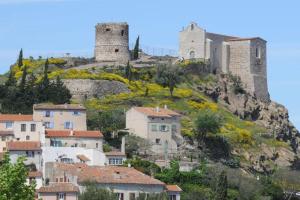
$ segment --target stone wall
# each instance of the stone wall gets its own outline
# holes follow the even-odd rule
[[[107,95],[123,93],[129,93],[130,91],[127,86],[123,83],[117,81],[101,80],[80,79],[64,79],[63,81],[65,85],[70,91],[72,95],[72,97],[79,100],[83,100],[85,98],[89,98],[96,97],[100,98],[105,96]]]
[[[129,37],[129,27],[127,23],[101,23],[96,25],[95,57],[96,61],[101,61],[99,62],[108,61],[113,61],[123,63],[127,63],[130,59],[129,47],[128,43]]]

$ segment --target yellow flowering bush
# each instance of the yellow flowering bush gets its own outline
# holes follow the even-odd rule
[[[242,129],[237,127],[232,124],[226,123],[221,129],[221,134],[222,134],[227,137],[231,139],[233,142],[237,143],[250,145],[254,144],[254,139],[250,131],[246,129]]]
[[[176,88],[174,91],[174,96],[176,96],[180,98],[187,98],[192,96],[193,92],[191,89]]]
[[[195,109],[209,109],[213,111],[217,111],[218,109],[218,107],[216,103],[211,102],[207,102],[207,101],[199,103],[195,101],[191,100],[190,100],[186,103],[188,103],[188,105]]]

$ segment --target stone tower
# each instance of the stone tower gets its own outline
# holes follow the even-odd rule
[[[128,46],[129,36],[129,27],[127,23],[100,23],[96,25],[96,29],[95,54],[95,58],[97,62],[103,62],[107,61],[111,62],[126,63],[130,60],[129,45]]]

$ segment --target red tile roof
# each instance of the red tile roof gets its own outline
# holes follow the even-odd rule
[[[80,159],[80,160],[85,162],[90,161],[90,159],[84,155],[81,154],[76,156],[78,157],[76,158]]]
[[[17,151],[21,150],[19,151],[28,150],[41,150],[41,147],[40,142],[30,141],[15,141],[11,142],[7,142],[7,147],[8,151]]]
[[[42,177],[42,172],[38,171],[32,171],[28,172],[28,177]]]
[[[160,108],[156,109],[158,108],[146,107],[134,107],[132,108],[139,112],[140,112],[148,116],[161,117],[165,117],[180,116],[180,114],[171,110],[163,108]]]
[[[172,192],[182,192],[182,189],[177,185],[166,185],[166,187],[167,191]]]
[[[48,193],[65,192],[74,192],[78,193],[79,192],[79,188],[71,183],[53,183],[48,186],[44,186],[37,190],[40,193]]]
[[[0,114],[0,121],[33,121],[33,115],[29,115],[13,114]]]
[[[13,131],[0,131],[0,136],[7,136],[12,135],[13,136],[14,135]]]
[[[87,167],[82,169],[78,176],[78,182],[81,183],[88,181],[94,181],[98,183],[107,184],[131,184],[152,185],[162,185],[162,186],[166,185],[162,182],[147,175],[146,175],[139,171],[133,168],[125,167],[110,166],[107,166],[103,167]]]
[[[105,152],[105,155],[108,156],[126,156],[126,154],[122,152],[118,151],[112,151],[108,152]]]
[[[83,105],[79,104],[61,104],[57,105],[44,103],[42,104],[34,104],[33,107],[34,110],[86,110],[86,109]]]
[[[46,130],[46,137],[69,137],[86,138],[98,138],[103,137],[103,134],[99,131],[81,131],[63,130]]]

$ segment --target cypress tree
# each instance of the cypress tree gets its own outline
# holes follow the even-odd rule
[[[135,60],[139,58],[139,35],[136,40],[135,46],[133,52],[133,59]]]
[[[18,67],[24,66],[23,65],[23,50],[21,49],[19,53],[18,62]]]
[[[26,84],[27,70],[27,66],[25,66],[23,70],[22,78],[19,86],[21,92],[23,92],[25,88]]]
[[[224,171],[222,171],[218,178],[216,187],[215,192],[215,198],[213,199],[218,200],[226,200],[227,198],[227,191],[228,185],[226,172]]]
[[[132,75],[131,67],[129,61],[128,62],[125,69],[125,75],[128,80],[131,81]]]
[[[46,59],[44,69],[44,74],[42,79],[38,86],[38,94],[37,94],[39,98],[38,97],[39,102],[44,102],[49,100],[49,94],[51,93],[50,88],[50,84],[48,76],[48,66],[49,64],[48,59]]]

